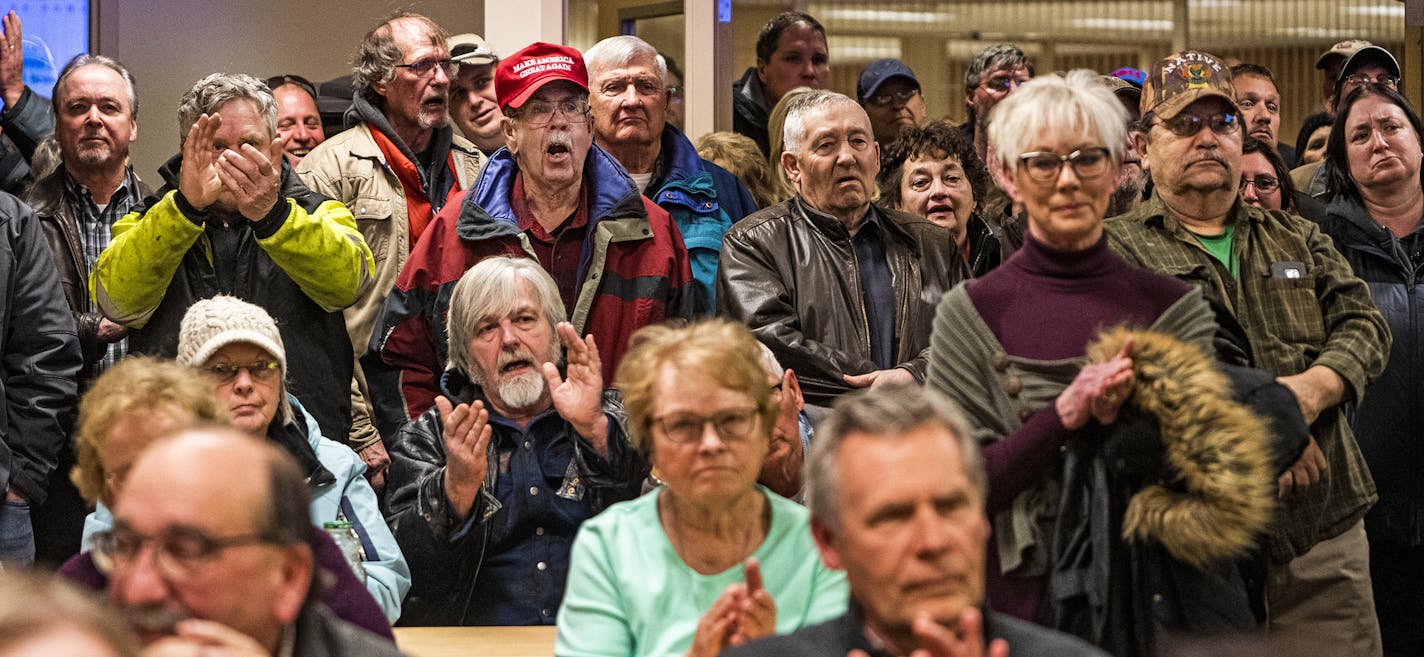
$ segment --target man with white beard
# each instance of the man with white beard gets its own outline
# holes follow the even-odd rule
[[[465,273],[452,290],[447,325],[449,362],[435,406],[405,426],[392,442],[387,519],[412,569],[412,587],[404,605],[403,622],[414,625],[552,625],[562,597],[572,541],[581,523],[609,504],[636,496],[642,474],[641,461],[628,446],[620,400],[604,390],[599,350],[592,335],[581,339],[567,318],[555,281],[533,258],[488,257]]]

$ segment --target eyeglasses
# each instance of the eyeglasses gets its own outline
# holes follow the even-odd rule
[[[459,64],[448,58],[444,59],[439,59],[427,58],[408,64],[397,64],[395,68],[408,68],[418,77],[424,78],[432,74],[438,65],[445,73],[448,79],[456,76]]]
[[[204,564],[214,559],[224,550],[234,547],[272,542],[265,533],[253,533],[217,538],[191,527],[170,527],[154,536],[142,535],[123,525],[118,525],[113,530],[95,533],[92,538],[97,565],[107,572],[131,566],[138,558],[144,544],[153,543],[155,566],[165,578],[176,580],[187,579]]]
[[[879,107],[887,107],[893,103],[902,105],[907,103],[913,98],[920,93],[919,89],[911,88],[893,92],[886,92],[877,94],[866,99],[867,104]]]
[[[675,444],[689,444],[698,442],[702,437],[705,426],[710,423],[724,442],[736,441],[749,437],[756,427],[757,413],[755,408],[726,411],[709,417],[689,414],[677,414],[655,419],[654,424]]]
[[[524,105],[519,111],[519,115],[532,126],[537,127],[545,125],[551,122],[556,114],[561,115],[570,122],[581,120],[587,120],[590,110],[587,100],[582,99],[578,100],[567,100],[556,103],[552,103],[541,101],[532,101]]]
[[[1021,86],[1028,81],[1010,77],[996,77],[984,80],[980,84],[981,87],[989,91],[999,94],[1006,94],[1015,87]]]
[[[205,370],[219,379],[219,381],[225,383],[234,380],[240,371],[246,370],[251,378],[261,381],[269,380],[278,373],[280,366],[277,362],[269,361],[260,361],[252,364],[220,364],[206,367]]]
[[[1225,136],[1236,132],[1240,125],[1240,116],[1233,112],[1226,112],[1205,116],[1183,113],[1171,119],[1158,122],[1177,136],[1182,137],[1189,137],[1195,135],[1205,126],[1209,126],[1214,133]]]
[[[1280,187],[1280,181],[1272,176],[1261,175],[1254,178],[1247,178],[1243,177],[1240,184],[1240,189],[1243,193],[1249,184],[1253,186],[1258,194],[1268,194],[1276,190]]]
[[[1106,173],[1110,167],[1110,153],[1106,147],[1093,147],[1076,150],[1066,156],[1048,152],[1032,152],[1023,154],[1019,158],[1030,179],[1039,183],[1052,182],[1058,178],[1065,163],[1069,163],[1078,178],[1084,180],[1093,179]]]
[[[1362,85],[1370,83],[1380,84],[1388,87],[1397,90],[1400,79],[1394,76],[1382,74],[1373,78],[1365,74],[1359,73],[1354,73],[1342,79],[1341,82],[1342,87],[1347,84],[1352,85]]]

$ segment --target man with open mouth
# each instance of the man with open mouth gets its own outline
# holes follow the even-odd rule
[[[401,392],[411,419],[432,408],[447,361],[447,334],[444,320],[452,288],[467,268],[492,255],[533,257],[554,280],[564,309],[578,335],[595,337],[601,350],[603,379],[609,382],[634,330],[673,317],[689,317],[700,308],[701,294],[694,282],[684,239],[668,212],[645,196],[612,154],[595,144],[584,55],[572,47],[538,42],[501,59],[496,66],[495,84],[507,147],[494,154],[463,201],[447,205],[435,219],[403,269],[377,323],[372,346],[388,364],[401,367]]]
[[[344,313],[354,356],[364,355],[380,308],[402,267],[437,212],[469,190],[485,159],[477,148],[455,132],[449,124],[447,95],[458,67],[448,47],[449,32],[421,14],[399,13],[373,27],[359,46],[353,62],[353,105],[348,116],[358,120],[355,126],[324,141],[305,156],[296,171],[311,189],[349,206],[362,236],[375,250],[374,281]],[[395,373],[361,361],[357,368],[352,395],[352,428],[348,441],[368,465],[373,484],[379,486],[389,460],[376,428],[391,436],[405,419],[397,396]]]
[[[554,279],[532,258],[495,257],[485,259],[465,273],[451,289],[448,318],[449,362],[435,406],[404,427],[392,447],[391,491],[386,516],[403,551],[411,555],[413,580],[401,621],[413,625],[552,625],[563,597],[573,539],[582,523],[609,504],[636,496],[644,472],[625,435],[621,398],[604,392],[599,341],[578,336],[569,322]]]

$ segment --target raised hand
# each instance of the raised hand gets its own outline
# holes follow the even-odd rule
[[[607,456],[607,419],[603,412],[602,395],[604,390],[600,357],[594,336],[589,335],[581,339],[570,322],[560,322],[555,329],[564,346],[567,364],[565,376],[561,377],[555,363],[544,363],[541,370],[547,384],[555,410],[602,454]]]
[[[774,634],[776,627],[776,605],[771,595],[765,590],[758,560],[752,557],[745,562],[745,587],[744,594],[740,602],[740,613],[729,640],[729,645],[734,646]]]
[[[182,163],[179,182],[179,191],[190,205],[199,210],[205,210],[215,203],[224,185],[217,175],[216,166],[218,155],[215,151],[214,142],[216,133],[221,124],[221,116],[202,114],[190,128],[182,147]]]
[[[217,157],[216,172],[224,188],[230,192],[235,210],[249,221],[258,221],[264,218],[281,199],[281,164],[283,156],[283,140],[277,137],[263,150],[249,144],[242,144],[238,149],[228,148]]]
[[[954,629],[947,628],[934,621],[926,611],[916,616],[911,628],[920,644],[920,648],[912,652],[909,657],[1008,657],[1009,647],[1005,639],[996,639],[989,643],[986,651],[982,614],[978,608],[969,607],[963,610]]]
[[[723,651],[728,646],[741,612],[740,609],[746,596],[746,585],[742,583],[734,583],[729,586],[700,619],[694,634],[693,641],[685,657],[714,657]]]
[[[455,512],[462,518],[468,514],[473,506],[487,473],[487,449],[493,431],[488,422],[489,415],[482,402],[477,401],[452,407],[451,401],[443,396],[437,396],[435,402],[443,424],[443,441],[446,453],[446,470],[444,480],[444,491]]]
[[[0,34],[0,96],[3,100],[6,108],[13,107],[23,93],[24,86],[23,75],[23,40],[20,20],[15,11],[11,10],[0,21],[3,25],[3,34]]]

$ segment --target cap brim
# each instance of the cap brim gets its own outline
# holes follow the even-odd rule
[[[1164,120],[1172,119],[1193,103],[1204,98],[1219,97],[1236,107],[1235,101],[1233,97],[1215,88],[1195,89],[1185,91],[1174,96],[1143,113],[1145,115],[1148,111],[1158,118]]]
[[[451,58],[452,61],[463,64],[493,64],[497,62],[497,58],[489,54],[476,51],[459,55]]]
[[[869,89],[867,89],[860,100],[862,104],[875,95],[879,88],[889,81],[898,78],[905,79],[913,83],[917,88],[921,87],[920,83],[913,77],[905,75],[902,73],[892,73],[875,82]]]

